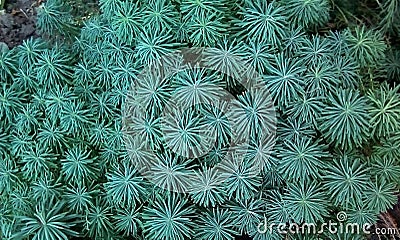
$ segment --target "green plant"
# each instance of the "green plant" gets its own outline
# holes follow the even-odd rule
[[[269,94],[266,89],[253,89],[245,92],[238,96],[232,103],[232,108],[228,116],[233,120],[234,124],[231,128],[237,133],[237,138],[242,139],[254,137],[255,138],[260,137],[264,134],[269,134],[275,130],[274,122],[276,119],[273,111],[271,105],[272,100]]]
[[[256,42],[257,41],[250,41],[250,43],[244,45],[244,49],[243,58],[246,62],[246,64],[251,66],[254,70],[260,73],[265,73],[267,68],[271,67],[270,65],[274,58],[274,54],[273,56],[274,51],[273,47],[268,44]]]
[[[283,12],[283,8],[275,3],[268,3],[265,1],[256,0],[258,1],[245,1],[245,5],[241,9],[239,13],[242,18],[241,20],[237,20],[236,24],[241,31],[239,31],[239,36],[250,41],[265,43],[270,43],[275,46],[284,37],[285,33],[285,26],[286,18]]]
[[[396,164],[396,160],[392,158],[389,158],[386,156],[373,155],[372,157],[371,155],[371,163],[370,161],[371,166],[371,170],[373,173],[373,175],[382,176],[381,179],[385,179],[388,182],[393,182],[397,183],[399,181],[397,177],[400,172],[400,167]]]
[[[325,62],[330,58],[330,54],[332,54],[332,47],[327,38],[325,38],[321,37],[317,35],[312,37],[312,39],[307,38],[303,38],[299,49],[298,50],[298,55],[300,55],[307,65],[312,64],[316,65],[322,63],[320,62]]]
[[[17,179],[16,173],[18,170],[15,165],[15,162],[7,158],[0,163],[0,193],[8,193],[12,191],[13,187],[13,186],[17,181],[18,177]]]
[[[399,86],[392,89],[386,84],[382,84],[379,89],[369,91],[368,97],[371,102],[371,108],[370,110],[371,118],[370,122],[372,126],[372,130],[371,134],[378,136],[376,137],[388,136],[393,133],[397,132],[400,127],[398,124],[397,120],[400,116],[400,110],[398,106],[400,103]]]
[[[234,154],[231,154],[228,158],[226,163],[221,167],[224,171],[225,183],[225,188],[230,200],[231,199],[240,200],[242,196],[251,196],[255,195],[256,191],[261,185],[261,177],[255,174],[256,171],[258,171],[258,166],[247,162],[240,163]]]
[[[222,18],[221,14],[212,12],[202,12],[197,15],[193,15],[191,20],[187,24],[187,29],[189,37],[192,41],[195,46],[213,46],[219,40],[223,38],[225,32],[226,26],[222,23],[220,19]]]
[[[395,187],[395,183],[387,183],[386,180],[378,180],[376,179],[369,183],[366,190],[366,195],[368,207],[375,210],[375,212],[381,212],[387,209],[391,206],[397,201],[397,197],[392,194],[393,191]]]
[[[329,195],[333,201],[337,204],[343,204],[345,208],[350,205],[354,206],[358,206],[358,204],[361,200],[363,193],[366,189],[365,182],[368,181],[368,177],[367,169],[362,165],[358,159],[353,159],[345,155],[343,158],[339,159],[333,164],[327,167],[326,174],[324,178],[325,181],[324,186],[329,190]]]
[[[148,28],[154,29],[159,32],[163,30],[172,30],[177,27],[178,18],[179,14],[175,7],[171,1],[161,0],[150,0],[146,6],[143,12],[144,17],[143,24]]]
[[[305,78],[306,92],[311,93],[309,94],[320,96],[324,96],[328,92],[333,91],[339,84],[339,79],[335,77],[335,72],[333,67],[322,60],[318,60],[314,64],[313,63],[306,72]]]
[[[171,36],[169,32],[160,31],[160,32],[145,31],[139,34],[138,41],[136,46],[136,50],[135,57],[140,58],[139,62],[142,64],[151,66],[155,65],[156,66],[161,66],[164,64],[168,63],[167,56],[172,54],[174,46],[175,48],[178,44],[168,43]]]
[[[369,135],[369,121],[371,117],[368,111],[369,105],[365,97],[360,97],[358,91],[339,89],[332,94],[328,95],[327,102],[325,106],[320,119],[321,123],[320,128],[327,138],[330,143],[335,142],[335,146],[339,146],[343,148],[352,148],[356,146],[360,146],[367,138]]]
[[[13,51],[0,51],[0,77],[5,80],[6,78],[7,80],[8,76],[13,76],[12,72],[16,70],[15,64],[15,60],[16,62],[15,56],[13,53]]]
[[[180,5],[180,10],[185,19],[189,19],[202,14],[207,13],[220,13],[225,9],[224,5],[224,1],[216,1],[218,2],[207,0],[200,0],[196,1],[192,0],[183,0],[181,6]]]
[[[295,100],[299,98],[300,94],[304,92],[303,86],[304,82],[301,77],[301,75],[304,70],[301,66],[301,61],[296,58],[285,58],[283,54],[279,54],[279,55],[275,57],[275,61],[271,68],[266,70],[271,74],[264,76],[272,96],[275,102],[281,109],[288,106],[290,102]]]
[[[395,16],[399,15],[400,11],[400,2],[397,0],[385,0],[381,6],[381,10],[380,15],[381,13],[382,17],[379,23],[380,26],[383,30],[388,32],[394,34],[398,33],[400,27],[400,23],[398,19]]]
[[[110,237],[113,233],[112,234],[111,212],[111,207],[104,200],[103,202],[98,198],[97,198],[92,202],[93,204],[86,213],[85,220],[84,225],[85,223],[85,230],[88,236],[94,238],[106,238]]]
[[[1,108],[0,112],[0,116],[6,124],[12,121],[13,115],[15,115],[22,106],[22,103],[24,99],[23,92],[20,92],[15,84],[11,85],[7,84],[8,83],[3,83],[0,92],[0,104]]]
[[[311,139],[315,137],[316,133],[314,127],[311,123],[305,122],[299,122],[298,120],[294,119],[289,119],[286,121],[282,121],[282,119],[279,123],[278,133],[282,138],[283,141],[291,141],[301,139]]]
[[[113,198],[109,201],[114,204],[124,206],[128,206],[132,204],[135,205],[136,202],[145,191],[145,189],[142,185],[143,178],[137,176],[136,169],[131,166],[126,164],[121,169],[117,169],[112,173],[107,176],[108,182],[104,185],[108,195]]]
[[[111,16],[111,25],[114,29],[116,35],[120,40],[129,43],[127,44],[132,44],[135,36],[137,36],[140,32],[140,22],[141,10],[139,7],[139,3],[127,2],[118,2],[116,9]],[[105,9],[105,11],[109,11],[112,9]]]
[[[389,78],[394,79],[398,78],[400,75],[400,66],[399,62],[400,56],[400,51],[398,50],[392,51],[394,50],[390,51],[389,55],[387,59],[387,73]]]
[[[68,35],[75,34],[77,30],[73,22],[72,16],[70,13],[70,11],[66,5],[62,0],[50,0],[41,5],[38,9],[38,19],[37,23],[38,29],[44,33],[49,35],[54,34]]]
[[[96,177],[96,172],[94,168],[96,167],[95,162],[97,160],[90,157],[91,153],[87,149],[83,149],[79,146],[76,146],[69,149],[66,154],[66,158],[61,160],[62,165],[61,170],[67,180],[73,183],[84,183],[85,179],[89,181]]]
[[[125,236],[133,236],[138,235],[139,226],[142,224],[139,219],[139,213],[140,215],[139,209],[128,209],[130,208],[126,209],[117,210],[118,214],[119,215],[113,216],[113,218],[114,222],[116,227],[115,227],[117,231],[122,232],[123,232]]]
[[[44,205],[36,207],[34,214],[31,216],[26,216],[22,217],[22,221],[25,225],[21,230],[20,236],[32,236],[32,239],[37,240],[41,239],[45,240],[56,239],[68,239],[68,236],[78,236],[78,233],[70,229],[79,222],[76,221],[78,216],[73,214],[69,214],[63,211],[63,203],[59,202],[53,203],[50,201],[52,208],[48,208]]]
[[[213,207],[224,202],[226,197],[226,190],[221,186],[220,186],[222,182],[222,178],[219,171],[214,169],[206,168],[202,168],[202,171],[196,172],[196,177],[192,180],[193,182],[189,190],[194,203],[198,204],[201,206],[207,207],[211,206]]]
[[[49,149],[40,148],[40,146],[31,145],[29,149],[30,150],[26,149],[21,157],[20,161],[23,165],[22,169],[24,177],[28,179],[39,179],[56,167],[55,161],[56,159],[55,154],[51,153]]]
[[[221,103],[218,105],[206,105],[200,110],[202,115],[204,116],[204,123],[207,127],[211,133],[214,133],[214,139],[217,139],[217,143],[216,150],[221,147],[227,144],[232,135],[232,130],[230,126],[230,122],[228,118],[225,114],[229,106],[225,103]]]
[[[171,239],[240,239],[245,236],[255,240],[275,239],[366,239],[366,234],[332,233],[281,233],[276,226],[269,231],[270,224],[326,223],[335,220],[336,214],[344,211],[348,217],[346,223],[371,224],[395,204],[400,187],[399,86],[398,0],[364,1],[360,4],[339,0],[255,0],[146,0],[142,1],[108,0],[84,4],[91,11],[83,16],[76,16],[83,3],[59,0],[47,0],[37,8],[37,38],[26,39],[19,47],[0,51],[0,238],[53,240],[79,238],[100,240],[111,239],[167,240]]]
[[[361,67],[367,67],[381,62],[385,57],[385,51],[387,47],[380,32],[367,29],[363,26],[361,27],[356,27],[353,31],[349,30],[346,31],[346,39],[348,43],[349,47],[350,54],[357,60]]]
[[[298,1],[294,0],[281,0],[282,4],[284,5],[290,20],[297,26],[305,28],[310,28],[312,29],[318,27],[327,23],[330,17],[329,13],[331,8],[329,1],[325,0],[302,0]]]
[[[293,183],[289,184],[288,188],[288,192],[283,196],[283,200],[286,201],[289,214],[291,215],[295,222],[300,222],[315,223],[319,220],[323,219],[323,216],[328,214],[326,206],[326,197],[323,192],[319,189],[322,187],[314,182],[307,182],[300,181],[300,183]],[[318,209],[318,211],[314,210]]]
[[[265,208],[265,201],[262,199],[258,199],[255,197],[253,198],[241,199],[232,203],[228,205],[230,214],[230,218],[232,222],[233,228],[238,230],[238,232],[242,234],[254,231],[262,220],[264,212],[263,211]]]
[[[90,206],[91,207],[92,206],[93,196],[98,193],[96,191],[91,189],[80,183],[76,184],[78,185],[70,185],[68,186],[64,195],[65,200],[68,207],[72,212],[79,213],[87,212]]]
[[[312,93],[303,94],[303,92],[297,100],[291,103],[287,110],[289,116],[293,119],[302,119],[304,122],[315,125],[317,124],[317,120],[321,117],[323,106],[323,97]],[[303,133],[305,130],[299,132]]]
[[[39,39],[28,39],[22,43],[18,48],[19,48],[18,57],[19,55],[19,65],[31,66],[37,62],[39,56],[46,48],[46,42],[43,41],[45,40]]]
[[[233,225],[230,221],[231,214],[226,210],[222,210],[217,208],[209,212],[204,213],[199,219],[197,229],[199,233],[196,237],[199,239],[205,239],[226,240],[231,239],[236,232],[232,229]]]
[[[220,78],[215,74],[211,74],[206,71],[202,69],[195,68],[186,70],[178,74],[172,83],[174,90],[171,94],[178,104],[185,109],[195,106],[203,104],[207,105],[211,104],[213,100],[222,97],[221,88],[222,90],[223,83]]]
[[[36,73],[37,73],[36,77],[40,82],[44,86],[61,85],[69,81],[71,75],[72,69],[70,65],[71,58],[66,54],[59,50],[61,49],[56,48],[51,50],[46,50],[39,55],[37,63]]]
[[[188,191],[190,186],[189,174],[193,172],[187,168],[187,162],[184,161],[170,152],[168,152],[162,155],[160,153],[156,158],[151,160],[152,162],[150,168],[153,173],[151,179],[155,184],[157,186],[170,191]]]
[[[186,206],[186,201],[181,199],[177,196],[172,193],[168,195],[166,200],[162,199],[158,199],[154,202],[152,207],[147,208],[142,218],[147,221],[144,224],[146,234],[148,238],[168,240],[171,239],[184,239],[184,237],[190,237],[194,234],[192,229],[193,223],[189,220],[193,217],[194,209],[189,206]]]
[[[336,73],[335,75],[339,81],[341,86],[345,88],[355,88],[359,87],[360,84],[358,72],[359,67],[354,58],[353,58],[348,55],[342,56],[344,57],[334,59],[333,66],[334,64],[334,70]]]
[[[314,143],[309,139],[295,138],[294,141],[285,141],[279,150],[278,157],[281,159],[278,165],[278,168],[284,179],[298,181],[296,180],[304,181],[310,178],[319,178],[321,172],[323,168],[323,160],[329,156],[325,153],[323,144]]]

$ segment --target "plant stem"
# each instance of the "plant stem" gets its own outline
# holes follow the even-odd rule
[[[0,0],[0,10],[3,10],[5,2],[5,0]]]

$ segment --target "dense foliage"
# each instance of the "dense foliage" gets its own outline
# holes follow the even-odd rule
[[[38,9],[37,27],[42,33],[41,38],[27,39],[18,47],[0,52],[0,239],[67,240],[78,237],[89,239],[153,239],[157,240],[204,239],[228,240],[245,234],[255,239],[356,239],[368,236],[325,232],[321,234],[302,236],[272,232],[261,233],[256,228],[266,220],[276,223],[321,223],[336,219],[336,214],[342,211],[348,214],[348,222],[373,224],[379,215],[397,202],[400,180],[400,67],[399,30],[400,0],[384,0],[369,21],[357,18],[357,11],[348,1],[306,0],[141,0],[99,0],[99,14],[91,14],[81,23],[64,0],[46,0]],[[173,54],[178,50],[191,47],[204,47],[205,60],[212,69],[205,69],[187,65]],[[236,79],[242,76],[255,77],[265,88],[249,91]],[[168,76],[142,74],[147,68],[159,70],[161,65],[174,69],[186,68]],[[126,128],[125,109],[139,105],[130,118]],[[225,97],[227,92],[233,99],[231,104],[212,105]],[[238,145],[231,142],[238,135]],[[242,71],[242,63],[249,67]]]

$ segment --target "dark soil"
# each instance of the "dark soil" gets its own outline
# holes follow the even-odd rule
[[[391,235],[372,235],[370,239],[371,240],[400,240],[400,193],[398,196],[398,201],[396,205],[391,209],[384,213],[381,213],[378,218],[379,218],[375,226],[373,227],[372,232],[375,232],[375,228],[385,229],[398,229],[398,230],[395,234]]]
[[[6,0],[5,3],[4,9],[2,12],[0,9],[0,41],[6,44],[10,49],[22,43],[22,41],[28,38],[37,36],[35,24],[36,22],[36,13],[35,8],[40,4],[40,0]]]

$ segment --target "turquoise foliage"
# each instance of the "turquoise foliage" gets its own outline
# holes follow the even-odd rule
[[[64,240],[68,239],[229,240],[247,236],[255,240],[276,239],[363,239],[367,235],[344,233],[280,233],[277,224],[319,224],[338,220],[339,213],[347,216],[343,223],[374,224],[379,215],[396,205],[400,182],[400,54],[398,38],[400,1],[384,0],[371,18],[345,15],[357,11],[345,8],[345,1],[311,0],[100,0],[87,16],[75,16],[74,1],[46,0],[37,9],[37,25],[39,37],[27,39],[13,49],[0,49],[0,239]],[[260,226],[268,228],[260,232]]]

